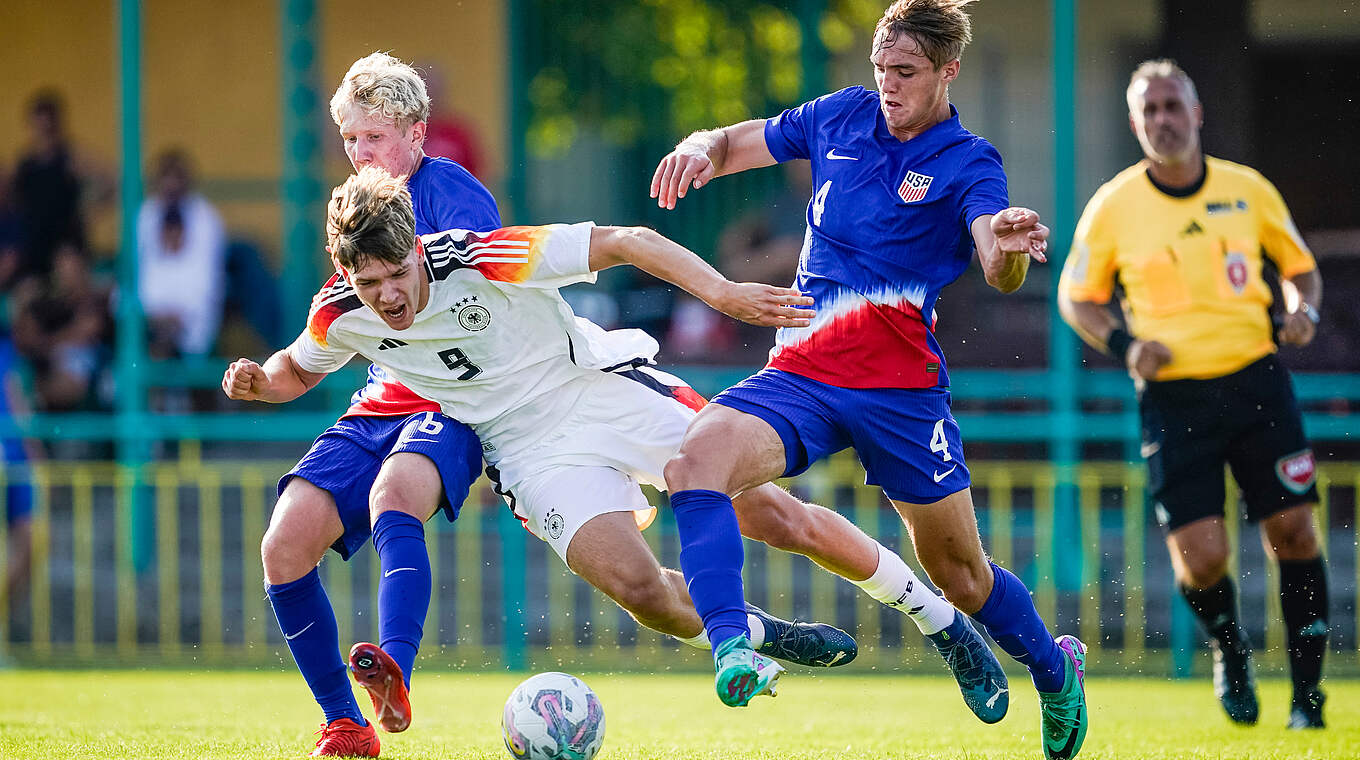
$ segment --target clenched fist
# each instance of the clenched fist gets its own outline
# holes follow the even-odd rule
[[[269,386],[269,378],[263,368],[252,360],[241,358],[231,364],[224,373],[222,388],[226,396],[234,400],[243,400],[250,401],[262,399]]]

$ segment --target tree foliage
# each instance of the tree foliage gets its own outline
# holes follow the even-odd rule
[[[804,90],[804,23],[815,24],[817,55],[843,53],[865,36],[883,10],[880,0],[810,0],[781,4],[728,0],[529,0],[533,29],[516,54],[528,56],[529,148],[540,155],[556,155],[569,148],[584,129],[594,130],[614,144],[630,148],[650,136],[674,136],[769,114],[798,101]]]

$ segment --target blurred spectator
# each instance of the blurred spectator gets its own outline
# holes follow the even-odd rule
[[[16,287],[11,304],[14,345],[33,367],[38,406],[43,410],[62,411],[97,405],[98,380],[105,366],[112,334],[108,288],[95,282],[87,255],[76,244],[61,243],[54,251],[50,276],[26,279]]]
[[[0,609],[0,614],[8,618],[15,601],[27,594],[31,558],[33,491],[29,463],[41,457],[36,442],[19,438],[16,431],[10,429],[17,418],[27,414],[27,405],[21,390],[16,365],[19,360],[8,332],[3,330],[0,334],[0,402],[0,424],[6,429],[0,432],[0,443],[4,456],[4,502],[7,533],[4,597],[7,601]]]
[[[717,268],[732,281],[787,285],[793,281],[806,229],[806,212],[811,192],[810,164],[805,160],[784,163],[784,187],[770,200],[728,226],[720,235],[717,248]],[[757,366],[763,364],[774,341],[774,330],[738,322],[718,313],[687,294],[681,294],[676,300],[664,346],[671,360],[685,362],[716,362]]]
[[[153,357],[202,356],[212,352],[222,316],[225,282],[226,243],[222,220],[212,205],[194,189],[194,179],[188,156],[174,148],[159,155],[151,182],[152,192],[142,204],[137,221],[139,268],[139,296],[149,331],[148,353]]]
[[[81,209],[82,181],[76,167],[77,163],[65,132],[62,100],[54,90],[42,90],[31,99],[27,111],[28,143],[17,167],[13,182],[14,200],[23,232],[23,241],[15,279],[32,275],[45,276],[50,270],[55,249],[63,242],[73,243],[78,251],[87,252],[86,228]]]
[[[0,292],[7,292],[14,284],[17,279],[22,257],[23,233],[22,222],[14,202],[11,177],[0,167]]]
[[[249,239],[232,239],[227,245],[225,269],[226,277],[224,316],[224,323],[235,322],[248,328],[253,335],[247,340],[240,340],[240,330],[236,331],[238,340],[231,340],[225,324],[219,339],[219,354],[231,356],[248,356],[254,353],[266,353],[274,347],[289,342],[294,336],[287,333],[295,326],[284,318],[278,280],[265,261],[265,255],[259,246]]]
[[[471,124],[442,105],[447,88],[440,72],[432,66],[423,71],[431,98],[431,113],[427,122],[426,135],[423,149],[426,155],[448,158],[460,164],[478,179],[485,180],[483,172],[486,168],[480,143]]]

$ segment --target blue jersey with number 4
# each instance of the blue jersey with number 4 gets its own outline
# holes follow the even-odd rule
[[[808,224],[795,286],[814,298],[817,315],[811,327],[779,329],[768,366],[845,388],[925,388],[949,385],[943,354],[934,336],[934,305],[942,288],[959,277],[969,264],[973,248],[970,226],[978,216],[997,213],[1008,206],[1006,179],[998,152],[985,140],[963,129],[952,105],[951,117],[910,140],[902,142],[889,132],[875,92],[856,86],[813,100],[765,122],[766,145],[777,162],[798,158],[811,160],[814,194],[807,213]]]

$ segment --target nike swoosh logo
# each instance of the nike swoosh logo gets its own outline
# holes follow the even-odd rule
[[[999,690],[987,700],[986,705],[989,709],[993,708],[996,702],[1002,694],[1006,693],[1009,690],[1004,688]]]
[[[1070,734],[1065,745],[1059,750],[1049,755],[1056,760],[1066,760],[1071,757],[1078,737],[1078,729],[1073,729]],[[1082,712],[1079,707],[1076,717],[1077,722],[1080,723],[1082,719]]]
[[[293,634],[284,634],[284,638],[287,640],[292,640],[301,635],[314,625],[316,621],[311,621],[313,622],[309,622],[307,626]]]
[[[413,438],[409,438],[402,442],[404,443],[417,442],[424,442],[439,443],[440,441],[433,439]]]
[[[414,571],[418,568],[410,567],[404,567],[400,568],[397,568],[384,572],[383,578],[389,577],[394,574],[403,571]]]
[[[826,158],[830,160],[858,160],[858,157],[838,154],[836,153],[834,147],[826,153]]]
[[[936,471],[933,475],[934,482],[939,483],[957,468],[957,464],[948,470],[942,473]]]

